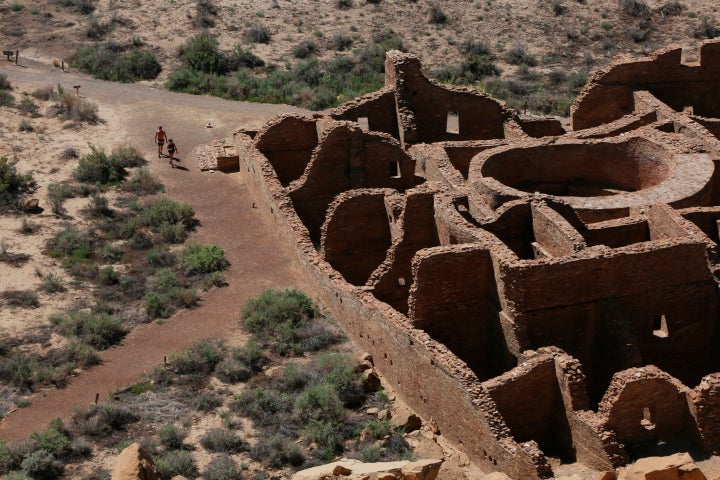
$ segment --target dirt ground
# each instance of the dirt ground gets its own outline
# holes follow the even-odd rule
[[[249,298],[271,286],[307,287],[293,258],[275,246],[273,231],[263,221],[244,188],[232,175],[201,173],[196,166],[193,151],[198,145],[228,137],[233,129],[242,126],[259,126],[270,117],[295,108],[223,101],[218,99],[174,94],[145,86],[116,84],[63,73],[53,68],[49,59],[27,60],[19,67],[4,63],[1,70],[15,86],[16,97],[46,85],[81,85],[81,95],[96,103],[104,123],[64,130],[60,121],[45,118],[29,119],[36,127],[35,132],[19,132],[17,126],[22,117],[14,109],[0,108],[0,155],[18,158],[17,168],[23,172],[32,171],[40,187],[35,194],[44,210],[41,214],[28,216],[29,221],[42,227],[37,235],[19,234],[20,216],[0,216],[0,235],[12,252],[30,254],[30,260],[22,267],[3,268],[0,289],[36,288],[39,281],[37,270],[43,273],[54,272],[65,277],[58,262],[40,253],[45,240],[64,222],[52,214],[44,199],[47,185],[70,176],[78,160],[60,160],[60,152],[71,145],[82,155],[93,145],[109,149],[118,143],[130,142],[151,161],[148,168],[159,176],[170,198],[191,204],[201,225],[192,237],[196,242],[217,244],[223,247],[232,266],[226,273],[228,287],[211,291],[197,309],[182,312],[163,324],[155,323],[138,327],[127,336],[122,345],[101,353],[102,365],[82,374],[62,390],[50,389],[33,398],[31,407],[17,410],[0,423],[0,439],[19,440],[34,430],[41,429],[52,417],[69,415],[76,406],[88,405],[99,393],[102,399],[119,388],[137,381],[141,374],[162,363],[164,357],[202,338],[226,338],[235,334],[239,307]],[[59,311],[91,294],[81,288],[71,288],[66,292],[40,296],[41,307],[36,309],[0,309],[0,331],[4,337],[27,334],[47,324],[48,314]],[[153,135],[160,123],[177,142],[184,169],[171,169],[165,160],[156,159]],[[71,199],[67,205],[68,215],[74,218],[87,199]]]

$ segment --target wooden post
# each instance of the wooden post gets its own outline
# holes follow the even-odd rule
[[[75,85],[72,87],[76,89],[76,94],[79,98],[79,90],[81,86],[82,85]]]
[[[99,393],[96,393],[95,400],[95,405],[97,405],[99,400]]]
[[[164,356],[163,363],[164,366],[167,367],[167,356]]]
[[[63,72],[65,71],[64,64],[64,60],[62,60],[61,63],[61,68]]]
[[[16,50],[15,55],[15,65],[17,66],[18,64],[19,50]]]

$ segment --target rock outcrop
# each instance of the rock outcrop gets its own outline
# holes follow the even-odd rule
[[[303,470],[293,474],[292,480],[327,480],[331,479],[366,480],[434,480],[437,476],[443,460],[429,459],[414,461],[403,461],[368,463],[350,459],[344,459],[332,463]]]
[[[154,464],[148,452],[138,443],[134,443],[122,450],[116,461],[112,474],[111,480],[158,480],[159,478]]]

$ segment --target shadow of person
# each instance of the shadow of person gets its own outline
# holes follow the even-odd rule
[[[183,166],[179,165],[175,165],[173,169],[185,171],[189,171],[189,169]]]

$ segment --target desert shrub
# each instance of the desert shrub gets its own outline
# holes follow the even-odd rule
[[[696,38],[704,38],[711,39],[720,36],[720,27],[717,26],[717,22],[715,18],[708,15],[702,15],[700,23],[693,33]]]
[[[122,188],[124,191],[131,192],[137,195],[150,195],[164,191],[164,187],[157,177],[151,173],[148,169],[141,167],[135,171],[131,178],[122,184]]]
[[[169,423],[162,426],[158,431],[158,436],[163,446],[169,449],[173,450],[182,448],[187,433],[184,428],[171,423]]]
[[[77,151],[74,147],[68,147],[63,150],[63,151],[60,156],[60,159],[65,160],[75,159],[79,157],[79,155]]]
[[[303,429],[302,433],[308,440],[315,443],[319,448],[319,456],[325,460],[330,460],[343,451],[343,440],[342,432],[338,424],[329,421],[317,420],[310,420]]]
[[[169,267],[175,265],[177,262],[177,258],[175,254],[166,250],[158,249],[153,249],[146,254],[146,259],[148,263],[153,266],[160,267]]]
[[[22,132],[30,132],[34,131],[34,128],[31,123],[26,119],[22,119],[24,120],[21,120],[18,126],[18,130]]]
[[[49,319],[52,324],[56,325],[59,331],[64,335],[70,337],[76,337],[86,344],[98,349],[104,349],[119,342],[124,337],[127,332],[123,327],[121,320],[103,312],[96,313],[83,310],[73,310],[63,314],[57,314],[51,315]]]
[[[39,109],[38,105],[34,102],[30,96],[25,94],[22,98],[20,102],[15,107],[22,113],[27,115],[36,116],[38,113],[38,109]]]
[[[35,375],[39,367],[39,357],[36,355],[30,355],[15,351],[12,355],[0,357],[0,378],[3,382],[16,387],[22,390],[31,390],[34,385],[36,380]]]
[[[51,272],[42,277],[42,283],[41,287],[44,292],[49,293],[53,293],[62,292],[67,290],[64,284],[62,277],[52,272]]]
[[[211,0],[199,0],[196,4],[196,14],[192,22],[194,27],[203,28],[214,27],[216,23],[216,17],[219,13],[219,9],[215,3]]]
[[[36,183],[33,177],[32,173],[21,174],[16,170],[17,159],[10,160],[5,156],[0,156],[0,206],[7,205],[11,205],[18,196],[32,192],[36,187]]]
[[[213,287],[219,287],[226,286],[227,282],[225,276],[221,272],[215,271],[217,272],[212,272],[203,276],[201,282],[201,287],[204,291],[208,290]]]
[[[83,259],[91,259],[93,252],[94,240],[88,232],[79,230],[75,227],[71,225],[67,225],[55,235],[47,241],[47,254],[52,257],[71,257],[76,260]]]
[[[5,306],[23,308],[37,308],[40,304],[37,293],[33,290],[7,290],[0,293],[0,299]]]
[[[48,186],[46,198],[50,206],[53,213],[60,216],[64,215],[64,203],[68,198],[72,198],[74,194],[72,190],[68,185],[59,183],[49,184]]]
[[[320,326],[320,322],[314,322],[317,313],[311,299],[301,292],[293,289],[276,290],[270,289],[262,293],[257,297],[248,301],[241,312],[241,318],[244,325],[261,342],[268,345],[275,351],[281,355],[296,355],[321,348],[337,341],[337,336],[330,331]]]
[[[567,8],[563,3],[561,0],[551,0],[550,5],[553,12],[556,16],[558,16],[562,15],[567,12]]]
[[[447,16],[436,2],[432,1],[428,1],[429,10],[428,13],[428,21],[433,24],[445,24],[448,20]]]
[[[180,261],[184,268],[187,274],[206,274],[226,269],[230,264],[225,258],[223,249],[216,245],[201,245],[194,243],[189,243],[185,249],[180,252]]]
[[[217,393],[211,391],[202,391],[193,401],[193,406],[198,410],[204,412],[209,412],[214,410],[223,404],[222,399]]]
[[[255,68],[262,67],[266,64],[262,59],[251,52],[242,48],[243,45],[237,44],[234,49],[232,55],[227,59],[229,69],[234,71],[240,68]]]
[[[197,222],[194,216],[194,211],[191,206],[173,201],[164,197],[159,201],[148,205],[144,207],[139,221],[143,225],[148,227],[156,231],[164,224],[183,224],[187,230],[193,228]]]
[[[680,0],[670,0],[665,3],[659,7],[658,12],[665,18],[682,14],[683,11],[686,7],[678,1]]]
[[[140,417],[127,407],[114,403],[109,403],[104,405],[93,405],[84,410],[76,410],[72,418],[72,429],[79,434],[93,436],[103,436],[108,434],[114,430],[120,430],[129,424],[137,421]]]
[[[359,407],[362,403],[365,397],[362,388],[354,360],[349,355],[341,353],[321,353],[316,360],[316,364],[323,377],[323,381],[333,386],[339,397],[345,406],[352,408]]]
[[[195,478],[198,474],[197,468],[190,452],[182,450],[176,450],[168,452],[156,461],[157,471],[161,479],[168,480],[175,476],[181,475],[190,478]]]
[[[253,43],[261,43],[265,44],[270,43],[271,39],[271,34],[269,29],[263,24],[259,22],[253,22],[245,29],[245,37],[248,42]]]
[[[42,449],[50,453],[55,457],[59,459],[65,458],[69,456],[70,450],[71,440],[69,432],[65,429],[60,418],[54,418],[49,423],[47,428],[40,432],[32,432],[29,439],[36,444],[37,448]]]
[[[86,36],[91,39],[95,40],[99,40],[105,37],[105,35],[111,31],[114,26],[113,22],[103,22],[99,20],[91,14],[88,18],[88,23],[85,32]]]
[[[18,267],[24,264],[31,258],[29,254],[23,253],[16,253],[10,251],[10,246],[4,238],[0,238],[0,263],[4,263],[9,264],[13,266]]]
[[[107,198],[103,195],[95,193],[91,196],[88,204],[87,211],[92,217],[98,218],[109,215],[111,211],[108,206],[109,204]]]
[[[309,57],[317,54],[319,50],[317,44],[311,39],[304,39],[299,42],[292,50],[293,57],[301,59]]]
[[[301,392],[296,399],[294,403],[294,407],[295,415],[304,422],[312,420],[320,420],[334,422],[341,422],[344,418],[345,414],[345,410],[334,386],[329,384],[324,383],[322,384],[312,385]]]
[[[200,442],[206,450],[213,452],[236,453],[249,450],[249,444],[240,436],[232,430],[220,428],[215,428],[208,431],[200,440]]]
[[[0,73],[0,90],[11,90],[12,86],[10,82],[7,78],[7,75],[3,73]]]
[[[383,442],[382,446],[387,460],[399,460],[406,457],[410,450],[410,446],[403,436],[402,430],[396,430],[391,432],[387,439]]]
[[[111,154],[123,167],[137,167],[145,165],[147,163],[138,150],[132,145],[128,143],[123,143],[113,147]]]
[[[129,46],[125,46],[112,42],[83,46],[79,48],[72,63],[78,69],[100,79],[124,82],[156,78],[162,68],[153,53],[148,51],[132,49],[128,51]]]
[[[217,366],[214,374],[224,381],[229,382],[233,382],[246,381],[252,376],[261,371],[263,367],[268,361],[261,347],[252,338],[242,347],[234,348],[230,356],[222,360]]]
[[[202,476],[206,480],[240,480],[242,477],[235,466],[235,465],[230,457],[226,455],[222,455],[213,459],[204,471]]]
[[[1,89],[0,90],[0,106],[7,107],[12,107],[14,104],[14,98],[7,90]]]
[[[391,433],[392,429],[392,425],[389,420],[371,420],[361,425],[361,426],[358,430],[358,435],[362,431],[369,431],[374,441],[375,440],[382,439]]]
[[[505,58],[508,63],[515,65],[526,65],[530,67],[533,67],[537,65],[537,60],[535,56],[527,52],[527,47],[522,44],[516,44],[506,53]]]
[[[234,396],[234,400],[230,405],[231,410],[240,415],[253,419],[258,426],[265,426],[278,423],[278,418],[284,418],[292,409],[292,398],[288,395],[276,391],[271,389],[265,389],[258,387],[254,387],[243,390],[240,394]]]
[[[144,298],[144,305],[150,317],[156,317],[167,318],[179,307],[190,307],[196,304],[198,299],[197,293],[192,289],[185,288],[179,281],[176,276],[175,272],[169,269],[160,269],[148,283],[148,291]]]
[[[353,3],[352,0],[335,0],[335,4],[336,8],[341,9],[349,9],[353,7]]]
[[[352,46],[353,42],[352,37],[345,32],[339,31],[334,33],[331,40],[331,44],[335,50],[340,51],[348,50]]]
[[[255,460],[263,463],[273,468],[281,468],[289,465],[297,467],[303,464],[305,460],[298,446],[280,434],[276,434],[267,440],[263,439],[251,449],[250,456]]]
[[[187,237],[187,231],[185,227],[182,223],[177,223],[173,224],[167,223],[162,223],[158,229],[158,235],[162,242],[174,244],[178,243],[182,243]]]
[[[191,69],[196,71],[217,74],[227,72],[227,64],[223,55],[218,48],[218,39],[207,32],[203,32],[190,38],[180,47],[179,54],[180,59]]]
[[[172,356],[172,364],[176,372],[182,374],[205,372],[211,372],[221,360],[223,356],[222,351],[222,343],[204,340],[197,343],[183,352],[177,353]]]
[[[91,152],[80,159],[75,174],[75,178],[80,182],[97,183],[103,185],[108,185],[121,182],[126,177],[127,173],[121,159],[113,155],[107,155],[104,150],[91,146]]]
[[[651,10],[646,3],[642,0],[619,0],[619,4],[621,9],[625,14],[638,19],[648,19],[652,14]]]
[[[38,480],[49,479],[54,479],[62,475],[64,468],[62,463],[58,460],[49,451],[40,448],[23,459],[21,466],[22,470],[32,478]]]

